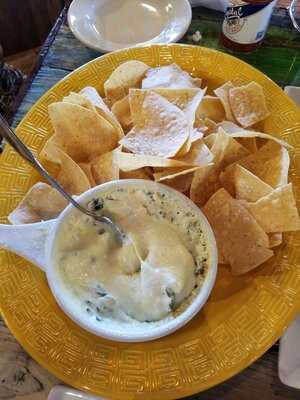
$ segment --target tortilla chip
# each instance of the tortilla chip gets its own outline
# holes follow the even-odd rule
[[[176,177],[192,173],[196,171],[202,167],[196,166],[198,167],[186,168],[170,168],[163,171],[154,173],[154,179],[159,182],[176,178]]]
[[[200,91],[192,98],[190,102],[188,102],[186,106],[183,110],[187,118],[189,125],[190,132],[189,133],[189,137],[187,141],[187,145],[186,154],[190,149],[192,142],[192,138],[194,138],[194,126],[196,118],[196,112],[199,107],[201,103],[206,90],[207,89]],[[184,155],[185,153],[181,152],[181,155]]]
[[[273,141],[269,141],[263,146],[255,153],[251,154],[247,157],[239,161],[239,164],[247,169],[257,176],[266,183],[275,188],[287,184],[288,180],[288,173],[290,161],[288,151],[277,143]]]
[[[290,183],[274,190],[269,194],[261,198],[254,203],[247,203],[246,205],[248,209],[266,233],[267,232],[278,232],[295,231],[300,230],[300,221],[292,188],[292,184]]]
[[[94,107],[107,112],[111,112],[109,108],[97,91],[95,87],[87,86],[80,90],[78,94],[91,102],[91,103]]]
[[[249,155],[249,151],[238,142],[229,135],[223,130],[219,129],[217,133],[210,134],[204,138],[204,141],[215,157],[216,157],[216,154],[221,162],[221,167],[224,168],[228,165],[238,160],[243,158],[248,155]]]
[[[252,82],[247,85],[231,88],[229,91],[229,100],[232,112],[235,118],[241,126],[245,127],[245,128],[253,125],[267,118],[270,114],[267,108],[264,94],[263,89],[257,82]]]
[[[90,183],[86,175],[79,165],[74,162],[64,151],[57,147],[51,138],[50,138],[40,153],[39,157],[43,164],[46,162],[48,165],[53,163],[57,173],[53,174],[56,179],[70,195],[78,195],[82,193],[91,188]],[[44,165],[47,169],[47,165]],[[53,168],[51,165],[50,168]]]
[[[235,119],[232,112],[231,107],[229,100],[229,91],[233,88],[234,88],[233,84],[229,81],[224,84],[218,88],[214,90],[215,95],[219,98],[223,106],[225,111],[226,119],[229,121],[235,121]]]
[[[218,264],[228,264],[228,263],[223,255],[219,250],[218,252]]]
[[[146,72],[150,67],[144,63],[140,61],[135,60],[131,60],[124,63],[118,66],[110,76],[104,84],[105,95],[111,105],[114,102],[123,98],[128,94],[130,88],[140,87],[143,78]]]
[[[231,195],[237,199],[241,199],[250,202],[255,202],[262,197],[272,192],[272,187],[267,184],[255,175],[249,171],[238,164],[234,164],[228,167],[225,172],[221,173],[220,178],[222,185]]]
[[[85,108],[91,111],[96,111],[95,107],[94,106],[90,100],[83,96],[79,94],[71,91],[69,95],[64,97],[63,100],[63,102],[77,105]]]
[[[247,139],[248,138],[255,138],[257,137],[263,139],[272,140],[284,147],[288,148],[292,148],[293,147],[283,140],[276,138],[276,137],[269,134],[259,132],[255,131],[240,130],[239,132],[230,133],[231,136],[235,138]]]
[[[30,188],[15,210],[11,212],[8,219],[13,225],[33,223],[56,218],[60,213],[68,204],[67,200],[55,189],[47,184],[40,182],[38,182]]]
[[[129,89],[129,100],[131,109],[133,114],[139,113],[142,107],[144,100],[146,96],[150,92],[154,92],[158,94],[185,112],[189,109],[191,104],[195,98],[199,98],[198,103],[200,103],[207,89],[193,88],[184,88],[180,89],[164,88],[157,88],[153,89]],[[199,104],[196,105],[195,110],[196,111]]]
[[[198,140],[203,138],[204,134],[203,136],[203,131],[201,129],[195,128],[192,131],[192,133],[190,135],[191,144]]]
[[[222,128],[227,134],[231,134],[236,132],[240,132],[244,129],[242,128],[233,122],[231,121],[227,121],[223,120],[225,121],[220,122],[216,125],[217,127],[216,131],[219,129],[217,128]]]
[[[243,158],[250,152],[238,142],[230,136],[224,131],[217,132],[217,137],[216,141],[223,140],[223,148],[222,159],[220,163],[222,169],[226,167],[230,164],[235,162]],[[216,150],[215,150],[218,146],[215,142],[211,149],[212,153],[215,154]]]
[[[213,161],[214,165],[207,166],[196,171],[193,178],[190,191],[190,198],[199,206],[203,206],[208,200],[221,186],[219,178],[221,171],[228,165],[244,157],[249,152],[235,140],[228,135],[223,131],[220,130],[218,133],[209,135],[205,140],[213,136],[210,150],[214,157]]]
[[[98,157],[92,161],[91,165],[91,169],[94,180],[97,185],[107,182],[119,179],[119,168],[116,162],[116,155],[119,151],[117,148],[116,150],[106,153]]]
[[[213,121],[207,118],[203,119],[198,119],[196,118],[195,122],[194,127],[203,131],[204,136],[208,136],[212,133],[216,133],[217,131],[217,124]]]
[[[176,160],[183,162],[189,165],[197,166],[201,166],[206,165],[212,162],[214,156],[207,146],[203,140],[197,140],[192,143],[190,151],[188,153],[181,157],[176,157]]]
[[[89,163],[78,163],[79,167],[82,169],[89,181],[91,186],[92,187],[96,186],[96,183],[94,178],[92,174],[91,166],[91,162]]]
[[[122,127],[120,123],[116,117],[110,110],[95,88],[93,87],[85,87],[80,91],[80,95],[87,99],[92,103],[99,115],[108,121],[118,132],[119,139],[121,139],[124,135],[124,133]]]
[[[248,211],[241,203],[230,196],[225,189],[221,189],[213,195],[203,208],[203,210],[211,225],[215,235],[219,251],[230,264],[232,273],[235,275],[243,274],[255,268],[263,263],[273,256],[273,251],[268,249],[269,241],[267,235]]]
[[[145,167],[157,167],[161,168],[182,167],[187,167],[193,165],[198,165],[196,164],[189,164],[184,161],[177,160],[173,159],[169,159],[161,157],[144,155],[135,154],[122,152],[116,153],[116,162],[119,167],[121,171],[131,171],[139,169]]]
[[[128,135],[123,138],[120,143],[133,153],[163,157],[173,157],[178,153],[189,137],[189,125],[185,115],[182,111],[164,98],[154,92],[149,92],[145,97],[141,111],[138,115],[132,115],[135,125]]]
[[[111,124],[98,114],[81,106],[64,102],[53,103],[49,107],[49,115],[55,131],[55,143],[71,157],[76,162],[86,162],[100,155],[112,150],[117,146],[119,137],[118,132]]]
[[[190,197],[192,201],[200,207],[204,205],[208,200],[221,186],[219,179],[220,169],[218,165],[210,165],[197,170],[194,174],[191,185],[190,190]]]
[[[257,144],[256,137],[236,137],[233,135],[231,136],[235,137],[238,142],[251,153],[253,153],[257,151],[258,149]]]
[[[162,183],[173,188],[178,191],[182,193],[185,193],[189,191],[193,177],[194,172],[195,168],[183,170],[181,174],[178,168],[176,172],[174,167],[173,176],[168,178],[165,175],[164,179],[160,182]],[[160,173],[156,173],[157,179],[158,181],[159,175],[163,173],[162,172]],[[196,171],[198,168],[200,167],[196,167]]]
[[[210,150],[211,150],[213,145],[214,145],[217,135],[216,133],[213,133],[209,135],[204,137],[204,141],[206,145],[207,145]]]
[[[129,95],[128,95],[122,99],[115,102],[112,107],[112,111],[120,123],[125,132],[128,132],[133,127],[133,123],[131,115],[130,107],[129,102]]]
[[[270,233],[268,234],[269,240],[269,248],[273,248],[276,247],[282,243],[283,237],[283,236],[281,232],[276,232],[278,233],[273,232],[275,233]]]
[[[121,171],[120,169],[120,179],[137,179],[152,180],[152,175],[148,170],[147,168],[141,168],[136,170],[130,171]]]
[[[223,105],[219,98],[217,97],[207,95],[203,97],[203,99],[199,105],[197,109],[196,116],[199,119],[203,119],[207,118],[216,122],[224,121],[225,117],[225,113]]]
[[[218,122],[216,129],[217,132],[218,128],[222,128],[227,133],[235,137],[233,134],[244,130],[241,127],[230,121],[223,121],[219,123]],[[250,136],[243,137],[237,136],[237,138],[238,142],[248,149],[251,153],[257,151],[258,147],[257,149],[256,137],[248,137]]]
[[[199,88],[201,85],[201,79],[197,78],[192,78],[190,74],[182,70],[179,66],[175,64],[153,68],[150,68],[146,73],[145,77],[142,81],[142,89],[165,88],[179,89],[194,88]]]
[[[131,89],[129,93],[129,99],[131,114],[133,117],[133,124],[137,123],[134,116],[138,118],[142,110],[143,103],[147,95],[153,91],[163,97],[183,111],[185,114],[190,127],[190,133],[187,141],[180,151],[181,156],[185,154],[189,151],[191,144],[195,139],[194,125],[196,117],[196,112],[202,100],[206,90],[198,89],[171,89],[159,88],[154,90],[136,89]]]

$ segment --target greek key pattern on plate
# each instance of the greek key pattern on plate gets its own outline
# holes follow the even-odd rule
[[[295,316],[300,307],[300,234],[286,234],[284,243],[277,251],[275,256],[261,268],[246,276],[233,279],[225,268],[219,270],[216,286],[205,308],[184,328],[169,337],[142,344],[131,344],[111,342],[94,336],[84,331],[66,317],[58,307],[49,290],[44,274],[26,261],[4,250],[0,250],[0,299],[1,311],[12,332],[30,354],[53,373],[69,384],[112,398],[125,399],[138,399],[146,395],[147,399],[173,399],[204,390],[238,372],[262,354],[281,334],[283,330]],[[243,62],[222,53],[204,48],[182,45],[158,46],[121,51],[96,59],[75,71],[56,85],[39,100],[22,121],[18,128],[18,134],[35,153],[39,152],[52,132],[47,111],[48,104],[60,100],[72,90],[76,91],[90,84],[102,91],[104,82],[116,66],[129,59],[138,59],[153,66],[175,62],[189,72],[204,79],[213,88],[227,80],[240,84],[255,80],[263,86],[272,115],[264,124],[264,130],[288,141],[295,148],[291,153],[292,164],[290,178],[294,185],[298,206],[300,198],[300,117],[298,109],[276,85],[262,74]],[[7,216],[30,187],[38,179],[36,174],[7,146],[0,160],[0,216],[2,224],[7,222]]]

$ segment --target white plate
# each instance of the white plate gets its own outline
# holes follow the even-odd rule
[[[102,52],[108,52],[117,50],[123,48],[141,45],[157,43],[170,43],[178,41],[186,32],[191,22],[192,15],[191,8],[188,0],[73,0],[68,13],[68,23],[75,37],[89,47]]]

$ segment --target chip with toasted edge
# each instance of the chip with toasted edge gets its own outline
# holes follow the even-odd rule
[[[129,94],[122,99],[115,102],[112,107],[112,111],[120,123],[123,128],[124,131],[127,132],[133,127],[133,123],[131,115],[130,107],[129,102]]]
[[[123,152],[116,152],[115,160],[120,170],[125,171],[131,171],[139,169],[145,167],[162,167],[166,168],[177,167],[187,167],[192,165],[196,165],[198,164],[188,163],[183,161],[172,159],[163,158],[163,157],[143,155]]]
[[[44,165],[45,160],[47,164],[52,163],[56,166],[56,170],[55,177],[63,187],[66,191],[72,195],[78,195],[82,193],[91,188],[89,180],[84,172],[79,165],[74,162],[64,151],[57,147],[51,138],[46,142],[46,143],[39,155],[39,159],[40,159]],[[51,171],[52,169],[51,165],[50,167]]]
[[[214,90],[215,95],[219,98],[223,106],[225,111],[226,119],[229,121],[235,121],[235,119],[232,112],[231,107],[229,100],[229,93],[230,89],[234,88],[234,86],[231,81],[226,82],[226,83]]]
[[[225,260],[230,264],[233,275],[240,275],[252,270],[262,264],[273,256],[273,251],[268,248],[269,244],[268,236],[245,207],[237,200],[233,198],[222,188],[215,193],[209,200],[202,209],[211,225],[215,235],[219,252],[223,255]]]
[[[203,206],[208,200],[221,186],[219,178],[221,171],[228,165],[242,158],[249,152],[235,140],[223,131],[219,131],[218,133],[212,134],[205,138],[205,142],[210,136],[214,135],[211,145],[210,150],[214,157],[213,160],[214,165],[207,166],[195,172],[190,189],[190,198],[199,206]]]
[[[269,248],[273,248],[281,244],[282,242],[283,236],[281,232],[273,232],[275,233],[270,233],[268,234],[269,240]]]
[[[232,134],[243,131],[243,128],[230,121],[223,121],[219,123],[218,123],[215,130],[217,132],[218,128],[222,128],[227,133],[231,135]],[[251,152],[255,152],[258,148],[257,149],[256,137],[237,137],[238,142],[241,144]]]
[[[270,114],[267,108],[264,94],[263,89],[258,83],[254,82],[250,82],[249,84],[243,86],[230,88],[229,91],[229,100],[231,109],[234,116],[238,123],[245,128],[253,125],[267,118]]]
[[[119,139],[121,139],[124,135],[124,133],[122,127],[120,123],[116,117],[110,110],[98,92],[94,87],[86,87],[81,90],[79,94],[83,97],[89,100],[95,108],[96,112],[102,117],[110,123],[118,132]]]
[[[288,173],[290,161],[289,155],[287,150],[274,141],[269,141],[264,145],[256,152],[239,161],[239,164],[250,171],[257,176],[266,183],[273,187],[273,188],[287,184],[288,180]]]
[[[201,79],[197,78],[193,78],[190,74],[182,70],[178,65],[173,63],[173,64],[148,69],[146,73],[145,77],[142,81],[142,89],[164,88],[181,89],[192,88],[196,88],[201,86]]]
[[[222,172],[220,176],[220,180],[222,185],[231,195],[237,199],[241,199],[250,202],[255,202],[262,197],[272,192],[273,188],[269,185],[264,182],[259,178],[243,167],[238,164],[233,164],[227,168],[226,172]]]
[[[181,157],[176,157],[176,160],[183,162],[189,165],[197,166],[201,166],[206,165],[212,162],[213,158],[214,157],[212,153],[206,145],[204,141],[200,139],[201,140],[194,141],[192,144],[190,149],[188,153]]]
[[[245,203],[245,205],[266,233],[275,232],[283,232],[300,230],[300,221],[292,188],[292,184],[290,183],[272,191],[272,192],[261,198],[254,203]]]
[[[113,151],[104,154],[94,159],[91,163],[91,169],[93,177],[97,185],[107,182],[119,179],[119,168],[116,162],[116,155],[119,151],[118,148]]]
[[[97,186],[94,178],[92,174],[91,166],[91,162],[88,163],[78,163],[79,166],[83,171],[87,177],[90,183],[91,187]]]
[[[196,114],[197,119],[203,119],[207,118],[214,121],[215,122],[220,122],[224,120],[225,118],[225,113],[223,105],[220,99],[217,97],[207,95],[203,97],[203,98],[197,109]]]
[[[38,182],[32,186],[18,205],[8,216],[10,223],[15,225],[33,223],[56,218],[60,213],[68,204],[67,200],[55,189],[43,182]]]
[[[152,174],[146,169],[148,168],[141,168],[136,170],[130,171],[121,171],[120,169],[120,179],[137,179],[152,180]]]
[[[117,146],[119,137],[118,132],[111,124],[98,114],[81,106],[64,102],[59,102],[49,105],[49,113],[50,119],[55,131],[55,143],[71,157],[76,162],[86,162],[100,155],[112,150]]]
[[[134,153],[139,154],[158,156],[167,158],[176,156],[189,137],[189,125],[185,113],[161,96],[154,92],[149,92],[145,97],[141,111],[138,115],[132,116],[135,123],[133,129],[119,142],[127,149]]]
[[[116,101],[121,99],[127,95],[130,88],[140,87],[143,78],[146,72],[150,67],[144,63],[140,61],[134,60],[129,61],[125,62],[118,66],[104,83],[104,89],[105,95],[111,105]]]

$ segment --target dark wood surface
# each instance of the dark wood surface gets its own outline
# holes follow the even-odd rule
[[[27,87],[25,96],[14,118],[13,125],[15,126],[39,97],[55,83],[77,67],[98,56],[98,53],[85,47],[73,37],[67,25],[63,23],[61,27],[54,32],[44,47],[36,68],[36,76],[32,81],[31,88]],[[278,353],[278,346],[275,345],[257,361],[244,371],[220,385],[207,391],[187,398],[191,400],[251,400],[260,398],[266,400],[300,400],[300,391],[285,386],[279,381],[277,369]],[[238,55],[266,73],[282,86],[289,84],[295,84],[300,86],[300,43],[299,36],[292,30],[284,10],[277,10],[273,20],[273,24],[263,47],[256,52],[249,55]],[[192,40],[192,34],[199,29],[203,36],[203,40],[200,44],[215,48],[219,47],[218,39],[220,27],[221,15],[217,13],[209,12],[202,9],[194,9],[193,23],[183,41],[195,44]],[[46,390],[41,390],[40,395],[33,399],[46,400]],[[40,367],[38,376],[49,375]]]
[[[64,5],[64,0],[0,0],[0,42],[3,47],[5,56],[7,56],[24,50],[33,48],[42,44],[47,36],[52,26],[55,22],[60,12]]]

